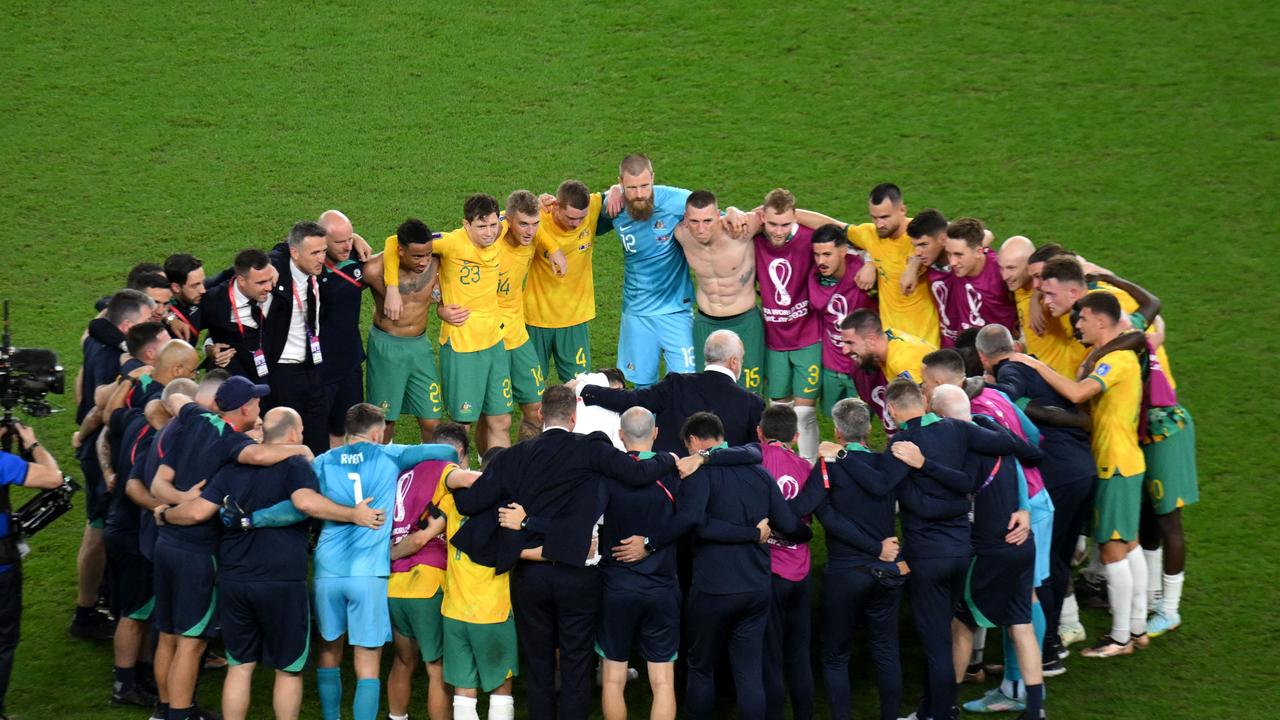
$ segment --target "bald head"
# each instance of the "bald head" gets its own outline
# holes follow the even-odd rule
[[[931,408],[933,412],[944,417],[964,421],[971,421],[970,401],[965,391],[960,387],[953,385],[941,385],[934,389],[931,398]]]
[[[317,222],[324,229],[328,255],[329,259],[335,262],[344,262],[350,258],[354,236],[353,225],[347,216],[339,210],[331,209],[321,214]]]
[[[1033,244],[1026,236],[1016,235],[1009,238],[1001,245],[998,255],[998,261],[1002,277],[1011,292],[1030,287],[1031,279],[1028,269],[1028,260],[1035,249]]]
[[[276,407],[266,413],[263,419],[263,442],[269,444],[294,444],[300,440],[302,431],[302,421],[300,415],[293,409],[286,407]]]
[[[191,345],[181,339],[171,339],[161,346],[156,355],[155,369],[153,375],[157,381],[167,384],[176,378],[183,378],[190,377],[195,371],[199,364],[199,358],[197,353]]]
[[[656,433],[655,419],[652,412],[642,407],[637,406],[629,409],[620,416],[619,436],[627,450],[632,451],[642,452],[651,450]]]
[[[718,365],[732,370],[736,376],[740,371],[744,352],[744,345],[737,334],[729,330],[717,330],[709,335],[704,345],[704,356],[706,365]]]

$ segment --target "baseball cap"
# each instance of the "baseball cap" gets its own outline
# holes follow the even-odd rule
[[[217,409],[223,412],[229,412],[240,408],[253,398],[261,398],[267,396],[270,392],[269,385],[256,384],[241,376],[233,376],[224,381],[219,387],[215,396],[215,402]]]

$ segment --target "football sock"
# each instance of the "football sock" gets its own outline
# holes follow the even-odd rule
[[[1147,604],[1149,609],[1158,609],[1162,594],[1162,584],[1161,580],[1163,564],[1162,559],[1162,550],[1158,547],[1155,551],[1142,550],[1147,568]]]
[[[1146,632],[1148,601],[1146,585],[1148,581],[1146,559],[1140,546],[1130,551],[1126,558],[1133,581],[1133,588],[1131,596],[1130,631],[1131,635],[1141,635]]]
[[[514,700],[513,696],[507,695],[490,695],[488,712],[487,716],[488,720],[513,720],[515,715],[514,708]]]
[[[376,678],[361,678],[357,680],[353,703],[353,720],[377,720],[380,703],[380,680]]]
[[[811,463],[816,461],[819,443],[819,432],[816,407],[812,406],[802,406],[797,404],[794,408],[797,416],[799,433],[798,444],[798,454]]]
[[[453,699],[453,720],[479,720],[477,708],[477,698],[470,698],[458,695],[455,695]]]
[[[167,712],[166,720],[189,720],[194,710],[194,706],[190,706],[185,708],[177,709],[170,707]]]
[[[116,666],[114,669],[115,683],[113,688],[115,692],[122,693],[128,692],[135,687],[136,679],[136,667],[125,668]]]
[[[1044,691],[1045,689],[1043,684],[1026,686],[1026,708],[1024,716],[1030,718],[1037,719],[1041,717],[1044,703]]]
[[[338,720],[340,713],[340,707],[342,695],[342,686],[340,668],[317,668],[317,691],[320,701],[323,720]]]
[[[1181,572],[1173,575],[1164,574],[1162,578],[1164,590],[1162,601],[1161,612],[1167,616],[1174,616],[1179,614],[1180,602],[1183,586],[1185,573]]]
[[[1076,625],[1080,624],[1079,609],[1074,593],[1065,596],[1063,600],[1060,616],[1060,625]]]
[[[1134,585],[1130,563],[1125,560],[1105,564],[1108,599],[1112,614],[1110,638],[1117,643],[1126,643],[1129,639],[1133,589]]]

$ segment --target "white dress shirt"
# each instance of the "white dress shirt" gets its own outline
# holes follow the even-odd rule
[[[293,290],[288,301],[293,304],[288,333],[284,347],[278,361],[285,364],[295,364],[305,362],[307,357],[307,348],[306,307],[314,278],[301,271],[291,259],[289,267],[293,283]],[[316,302],[315,315],[319,319],[319,302],[318,294],[312,299]],[[318,336],[319,330],[318,323],[314,333]]]

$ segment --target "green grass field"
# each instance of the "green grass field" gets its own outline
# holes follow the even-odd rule
[[[1103,663],[1068,659],[1069,674],[1050,682],[1048,707],[1055,718],[1272,717],[1280,674],[1280,626],[1274,614],[1280,551],[1270,515],[1280,497],[1269,475],[1279,462],[1273,394],[1252,384],[1275,377],[1280,302],[1271,268],[1280,182],[1280,9],[1268,2],[885,4],[739,2],[701,9],[666,1],[637,4],[525,2],[512,9],[461,3],[297,6],[283,3],[4,3],[0,67],[0,206],[10,243],[0,266],[0,297],[13,299],[15,344],[54,347],[72,375],[79,363],[78,340],[96,298],[117,288],[132,263],[190,250],[220,268],[242,247],[274,245],[294,221],[339,206],[369,240],[380,240],[409,214],[446,229],[459,223],[461,200],[471,192],[547,191],[568,176],[603,189],[624,153],[643,150],[655,160],[659,182],[714,189],[726,202],[752,207],[773,186],[787,186],[805,205],[851,221],[864,219],[866,190],[882,180],[901,184],[909,207],[981,216],[996,233],[1062,243],[1144,284],[1163,298],[1170,350],[1183,401],[1198,418],[1201,503],[1185,513],[1190,547],[1182,629],[1139,655]],[[27,566],[25,624],[7,707],[21,718],[142,718],[142,711],[108,709],[111,647],[68,637],[82,509],[35,538]],[[596,365],[612,363],[618,323],[619,247],[610,235],[599,244],[595,263],[599,315],[592,329]],[[65,468],[79,475],[69,449],[71,413],[33,423]],[[873,706],[865,650],[858,650],[859,716]],[[260,683],[253,716],[269,717],[269,693]],[[918,663],[906,664],[907,699],[919,688]],[[203,687],[203,702],[216,708],[219,674]],[[310,674],[305,717],[319,717]],[[1085,622],[1095,634],[1106,618],[1090,611]]]

